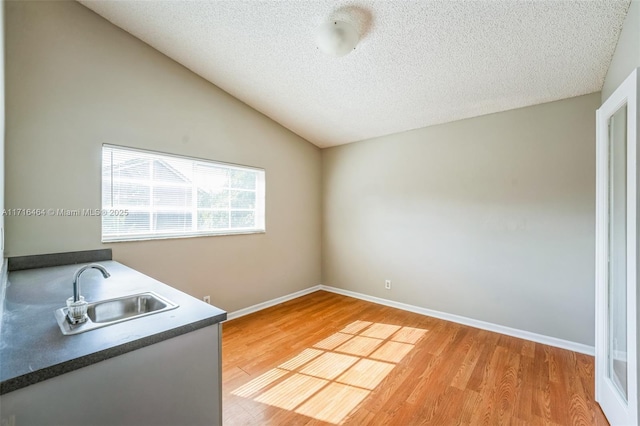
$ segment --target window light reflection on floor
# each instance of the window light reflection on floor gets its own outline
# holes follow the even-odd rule
[[[426,334],[427,330],[423,329],[363,321],[355,321],[332,335],[305,349],[296,356],[231,392],[234,395],[246,398],[252,398],[256,401],[334,424],[340,424],[384,379],[393,369],[414,347],[417,342]]]

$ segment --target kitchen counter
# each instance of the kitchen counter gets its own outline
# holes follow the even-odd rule
[[[72,283],[75,271],[85,264],[75,264],[9,272],[5,298],[4,312],[0,326],[0,394],[4,394],[89,365],[226,320],[226,312],[203,302],[117,262],[109,260],[100,262],[112,276],[105,280],[98,270],[86,270],[81,277],[81,294],[90,302],[150,291],[154,292],[179,305],[177,309],[162,312],[73,335],[63,335],[54,316],[54,311],[66,305],[66,299],[73,294]]]

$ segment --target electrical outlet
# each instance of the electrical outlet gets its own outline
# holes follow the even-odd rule
[[[385,289],[390,290],[391,288],[391,280],[385,280]]]
[[[210,296],[208,295],[206,296],[204,296],[203,299],[204,302],[210,304]]]

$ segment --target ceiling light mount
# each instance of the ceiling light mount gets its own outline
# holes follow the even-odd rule
[[[320,50],[329,55],[337,57],[343,56],[355,49],[360,37],[355,27],[351,24],[347,22],[339,20],[332,20],[321,25],[316,32],[316,44]]]

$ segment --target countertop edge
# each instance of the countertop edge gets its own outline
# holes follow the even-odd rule
[[[129,342],[48,367],[6,380],[0,383],[0,396],[63,374],[139,349],[181,335],[209,326],[220,323],[226,319],[227,315],[226,312],[211,317]]]

